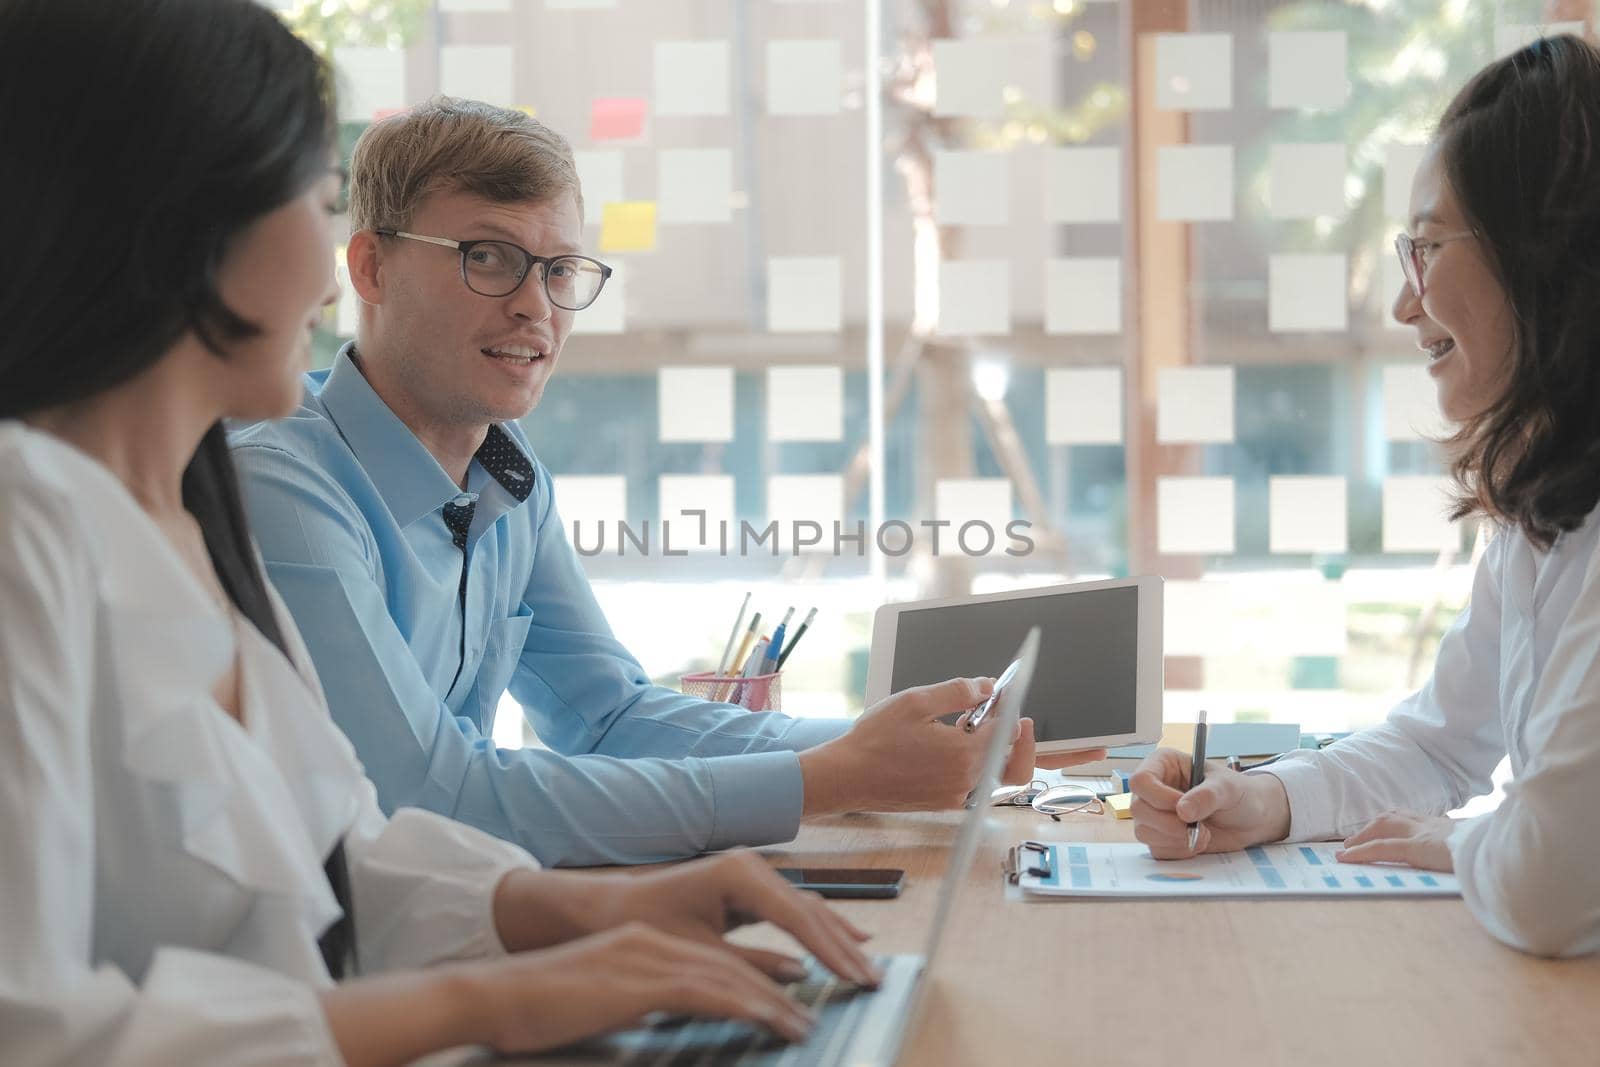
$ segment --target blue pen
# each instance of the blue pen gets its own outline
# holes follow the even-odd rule
[[[777,668],[777,660],[783,648],[787,623],[791,619],[795,609],[791,606],[776,628],[768,645],[767,654],[760,673],[765,674],[773,673]]]

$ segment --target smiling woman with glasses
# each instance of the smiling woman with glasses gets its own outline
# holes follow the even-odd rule
[[[1270,841],[1344,838],[1343,861],[1400,863],[1457,873],[1467,907],[1494,937],[1528,952],[1565,956],[1600,952],[1600,719],[1600,136],[1600,50],[1577,37],[1542,39],[1486,68],[1455,96],[1417,170],[1411,198],[1412,230],[1395,241],[1406,279],[1392,306],[1395,319],[1413,330],[1445,415],[1460,427],[1446,443],[1459,492],[1454,517],[1481,516],[1495,532],[1476,574],[1469,604],[1442,640],[1433,676],[1380,724],[1317,752],[1292,752],[1257,772],[1216,771],[1187,791],[1188,756],[1165,748],[1148,758],[1133,778],[1135,832],[1159,859],[1235,850]],[[1491,790],[1491,771],[1508,755],[1514,778],[1496,811],[1454,821],[1444,814]],[[1200,824],[1197,844],[1186,837],[1190,823]]]
[[[534,265],[539,266],[547,297],[555,307],[572,311],[583,310],[593,303],[612,273],[612,268],[592,258],[572,254],[553,257],[537,256],[512,243],[494,239],[462,241],[416,234],[389,228],[377,228],[377,235],[427,243],[460,251],[462,281],[474,292],[487,297],[505,297],[517,291]]]

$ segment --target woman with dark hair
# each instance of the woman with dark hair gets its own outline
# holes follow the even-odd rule
[[[1406,280],[1392,310],[1425,351],[1444,414],[1461,428],[1448,442],[1461,492],[1455,517],[1480,514],[1498,530],[1477,570],[1468,608],[1445,635],[1431,679],[1380,724],[1320,752],[1296,752],[1252,773],[1209,772],[1203,785],[1187,793],[1188,757],[1165,749],[1150,756],[1133,777],[1135,832],[1160,859],[1190,856],[1186,825],[1199,822],[1196,851],[1231,851],[1265,841],[1345,838],[1342,861],[1399,863],[1457,873],[1468,908],[1495,937],[1526,952],[1564,956],[1600,952],[1600,595],[1600,150],[1600,51],[1574,36],[1540,40],[1482,70],[1450,104],[1413,180],[1410,231],[1396,240]],[[1453,821],[1442,814],[1489,790],[1491,770],[1508,754],[1515,778],[1495,812]]]
[[[746,853],[639,876],[542,872],[524,851],[437,815],[405,809],[386,821],[349,745],[331,722],[303,643],[262,573],[247,532],[220,420],[282,416],[294,408],[319,312],[334,298],[330,209],[341,182],[331,166],[332,116],[325,68],[269,11],[244,0],[0,0],[0,195],[7,239],[0,263],[0,960],[0,1057],[6,1064],[403,1063],[439,1048],[478,1043],[515,1051],[563,1044],[660,1010],[744,1018],[795,1039],[809,1019],[772,978],[795,976],[795,960],[726,943],[722,935],[745,916],[775,921],[846,978],[875,981],[852,926]]]

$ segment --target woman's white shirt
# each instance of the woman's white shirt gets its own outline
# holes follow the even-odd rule
[[[47,434],[0,421],[0,1046],[5,1064],[340,1064],[315,992],[331,984],[316,939],[341,913],[323,869],[327,856],[342,838],[350,871],[357,950],[363,972],[502,953],[491,909],[493,890],[508,871],[537,865],[525,851],[437,815],[407,808],[386,821],[348,741],[334,726],[297,630],[275,595],[274,606],[293,661],[242,619],[234,627],[116,477],[95,461]],[[238,657],[242,724],[215,703],[212,687]]]
[[[1517,948],[1544,955],[1576,955],[1600,951],[1600,516],[1598,508],[1579,529],[1561,535],[1549,552],[1539,550],[1518,530],[1503,530],[1491,542],[1475,574],[1469,603],[1442,640],[1433,675],[1422,688],[1391,711],[1385,722],[1318,752],[1298,752],[1259,772],[1279,777],[1291,801],[1291,841],[1347,836],[1384,811],[1441,814],[1490,789],[1492,769],[1508,754],[1514,779],[1496,811],[1459,822],[1448,842],[1467,906],[1494,936]]]

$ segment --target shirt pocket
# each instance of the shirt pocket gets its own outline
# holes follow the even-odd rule
[[[482,731],[486,736],[491,734],[499,703],[513,677],[531,625],[532,611],[522,604],[517,615],[490,623],[482,662],[479,670],[477,684]]]

